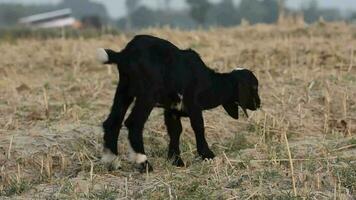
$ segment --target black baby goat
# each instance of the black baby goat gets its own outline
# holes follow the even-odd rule
[[[154,107],[164,107],[164,119],[170,139],[168,150],[168,158],[177,166],[185,166],[180,156],[179,141],[182,130],[180,117],[188,117],[195,134],[197,150],[198,154],[204,159],[214,159],[214,153],[210,150],[204,135],[204,123],[202,111],[222,105],[229,115],[238,120],[238,105],[246,114],[246,109],[255,110],[260,107],[260,99],[258,93],[258,80],[250,70],[238,68],[229,73],[218,73],[207,67],[197,53],[191,49],[181,50],[167,40],[147,35],[138,35],[133,38],[121,52],[117,52],[107,49],[98,49],[98,59],[105,64],[116,64],[119,72],[119,81],[110,114],[103,124],[104,132],[104,150],[103,161],[109,164],[114,169],[119,167],[117,143],[119,132],[126,113],[131,103],[135,102],[131,112],[125,122],[128,132],[129,145],[132,151],[130,157],[137,165],[141,172],[152,169],[145,154],[143,139],[143,129],[146,121]]]

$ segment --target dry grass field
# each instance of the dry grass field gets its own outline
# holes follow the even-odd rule
[[[306,27],[290,27],[271,25],[259,25],[234,28],[188,31],[174,30],[167,28],[145,30],[139,33],[152,34],[169,40],[181,48],[192,48],[199,52],[208,66],[222,72],[230,71],[238,66],[253,69],[260,81],[260,93],[263,110],[251,113],[248,119],[241,113],[239,120],[232,120],[220,107],[204,113],[207,139],[217,157],[212,161],[201,161],[197,156],[193,132],[187,119],[183,120],[183,134],[181,140],[182,156],[188,167],[176,168],[166,161],[168,139],[163,121],[162,109],[154,109],[144,129],[145,149],[154,168],[154,173],[139,174],[127,160],[127,130],[123,127],[119,141],[119,149],[122,159],[122,169],[110,172],[100,162],[102,146],[102,133],[101,124],[109,112],[118,79],[117,68],[104,66],[95,61],[95,51],[98,46],[120,50],[132,38],[134,34],[122,34],[89,39],[23,39],[0,42],[0,199],[353,199],[356,195],[356,28],[343,23],[327,24],[320,23]]]

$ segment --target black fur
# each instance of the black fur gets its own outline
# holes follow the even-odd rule
[[[135,105],[125,123],[129,131],[129,140],[134,151],[145,155],[142,132],[144,125],[150,113],[154,107],[163,107],[165,123],[170,137],[168,156],[176,166],[185,166],[180,156],[179,140],[182,129],[180,117],[189,117],[196,138],[197,152],[204,159],[214,159],[214,154],[209,148],[204,135],[204,123],[202,111],[222,105],[231,117],[238,119],[238,106],[244,109],[257,110],[260,106],[260,99],[258,93],[258,81],[252,72],[246,69],[233,71],[229,73],[217,73],[206,66],[198,54],[191,49],[181,50],[168,41],[148,35],[139,35],[134,37],[121,52],[106,49],[109,59],[106,64],[117,64],[120,76],[120,80],[117,88],[110,115],[103,124],[104,130],[104,146],[117,155],[117,141],[120,128],[129,105],[135,100]],[[175,108],[183,103],[182,109]]]

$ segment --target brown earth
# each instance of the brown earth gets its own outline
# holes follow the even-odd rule
[[[45,40],[31,39],[11,41],[0,41],[0,199],[114,199],[118,198],[139,199],[291,199],[295,197],[315,199],[352,199],[356,194],[356,28],[343,23],[317,24],[306,27],[290,27],[270,25],[260,25],[235,28],[216,28],[209,30],[187,31],[168,29],[150,29],[140,32],[165,38],[182,48],[192,48],[199,52],[207,65],[218,71],[227,72],[239,66],[254,70],[260,81],[260,92],[263,110],[249,114],[250,118],[242,117],[237,121],[229,118],[220,107],[204,113],[207,138],[217,156],[214,161],[204,162],[197,157],[193,132],[187,119],[183,120],[184,128],[181,145],[186,168],[174,168],[165,159],[167,152],[167,137],[161,109],[155,109],[146,125],[144,132],[146,150],[155,172],[148,174],[139,174],[126,159],[126,128],[121,131],[119,149],[122,156],[122,170],[108,171],[100,162],[102,138],[101,123],[109,112],[118,77],[115,67],[107,67],[95,62],[95,48],[100,47],[120,49],[132,38],[133,34],[125,34],[89,39],[49,39]]]

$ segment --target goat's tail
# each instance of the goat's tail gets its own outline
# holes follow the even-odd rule
[[[104,64],[114,64],[114,63],[118,64],[119,60],[120,54],[119,52],[116,52],[110,49],[97,48],[97,60]]]

